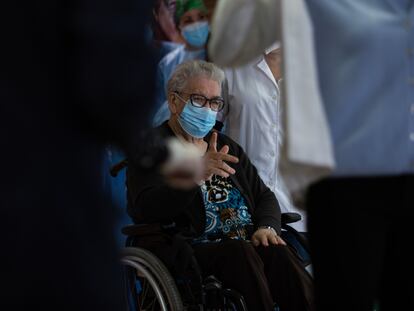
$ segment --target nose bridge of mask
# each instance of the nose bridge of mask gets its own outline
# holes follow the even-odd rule
[[[211,109],[204,107],[200,108],[195,108],[201,111],[195,115],[198,119],[199,121],[204,122],[209,122],[213,117],[214,113]]]
[[[186,104],[188,110],[191,110],[192,114],[193,117],[199,119],[197,120],[204,121],[210,119],[214,114],[214,117],[217,113],[210,108],[203,106],[205,107],[196,107],[190,103],[190,101],[189,100]],[[198,104],[199,106],[201,105],[199,104]]]

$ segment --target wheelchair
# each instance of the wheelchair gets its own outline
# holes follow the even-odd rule
[[[125,287],[126,299],[129,311],[148,310],[226,310],[243,311],[247,309],[244,299],[241,295],[232,289],[224,288],[220,281],[212,275],[203,278],[194,255],[189,255],[190,265],[193,273],[178,277],[174,277],[164,263],[159,258],[146,248],[134,246],[134,239],[146,239],[171,234],[170,229],[158,224],[148,225],[131,225],[124,227],[122,231],[127,237],[126,246],[121,253],[121,262],[125,270]],[[189,246],[186,240],[182,242]]]
[[[144,239],[150,235],[162,234],[163,229],[168,232],[170,228],[163,228],[159,225],[152,225],[129,225],[122,228],[122,232],[126,238],[125,246],[121,250],[121,261],[124,271],[125,300],[129,311],[141,311],[148,310],[167,311],[196,310],[205,311],[246,311],[247,307],[243,297],[237,291],[225,287],[213,274],[203,278],[194,256],[191,257],[191,266],[195,273],[191,278],[180,278],[174,277],[162,260],[147,248],[134,245],[135,239]],[[297,242],[294,246],[305,267],[310,265],[310,256],[300,256],[300,253],[310,254],[307,239],[288,224],[301,220],[301,215],[294,213],[282,213],[282,236],[289,245],[292,238]],[[110,174],[114,177],[127,166],[127,161],[122,161],[111,167]],[[275,305],[275,311],[280,309]]]
[[[127,247],[122,250],[122,257],[121,262],[125,267],[125,282],[128,307],[129,310],[184,310],[184,306],[179,292],[172,277],[161,261],[154,255],[150,252],[144,249],[136,247]]]
[[[134,239],[145,239],[149,231],[158,231],[167,230],[158,225],[131,225],[124,227],[122,231],[127,237],[126,247],[121,250],[121,262],[125,270],[124,278],[126,299],[129,311],[154,310],[180,310],[243,311],[247,310],[243,296],[233,289],[225,288],[221,282],[213,275],[203,278],[194,256],[191,257],[191,266],[195,271],[194,277],[186,279],[172,277],[171,273],[164,263],[159,258],[146,248],[134,246]],[[295,213],[284,213],[282,220],[284,230],[296,236],[303,247],[308,250],[307,240],[288,224],[300,220],[300,215]],[[303,261],[304,266],[310,265],[309,261]],[[276,305],[274,310],[279,310]]]

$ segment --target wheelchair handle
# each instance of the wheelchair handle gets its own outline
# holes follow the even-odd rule
[[[281,221],[282,225],[283,225],[300,221],[302,218],[300,214],[292,212],[288,212],[290,213],[282,213],[281,216]]]

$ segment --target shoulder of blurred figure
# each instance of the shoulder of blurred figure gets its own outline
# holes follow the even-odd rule
[[[185,46],[183,45],[181,45],[168,53],[160,60],[159,65],[161,67],[167,66],[171,64],[172,62],[176,61],[180,53],[183,53],[184,51]]]

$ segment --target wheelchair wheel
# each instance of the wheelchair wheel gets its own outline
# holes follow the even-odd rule
[[[127,279],[129,291],[131,291],[134,299],[135,310],[140,311],[152,310],[161,311],[179,311],[184,310],[182,300],[174,280],[169,272],[162,262],[154,255],[150,252],[141,248],[131,247],[127,247],[122,250],[121,262],[127,269]],[[137,289],[137,284],[139,288]]]

